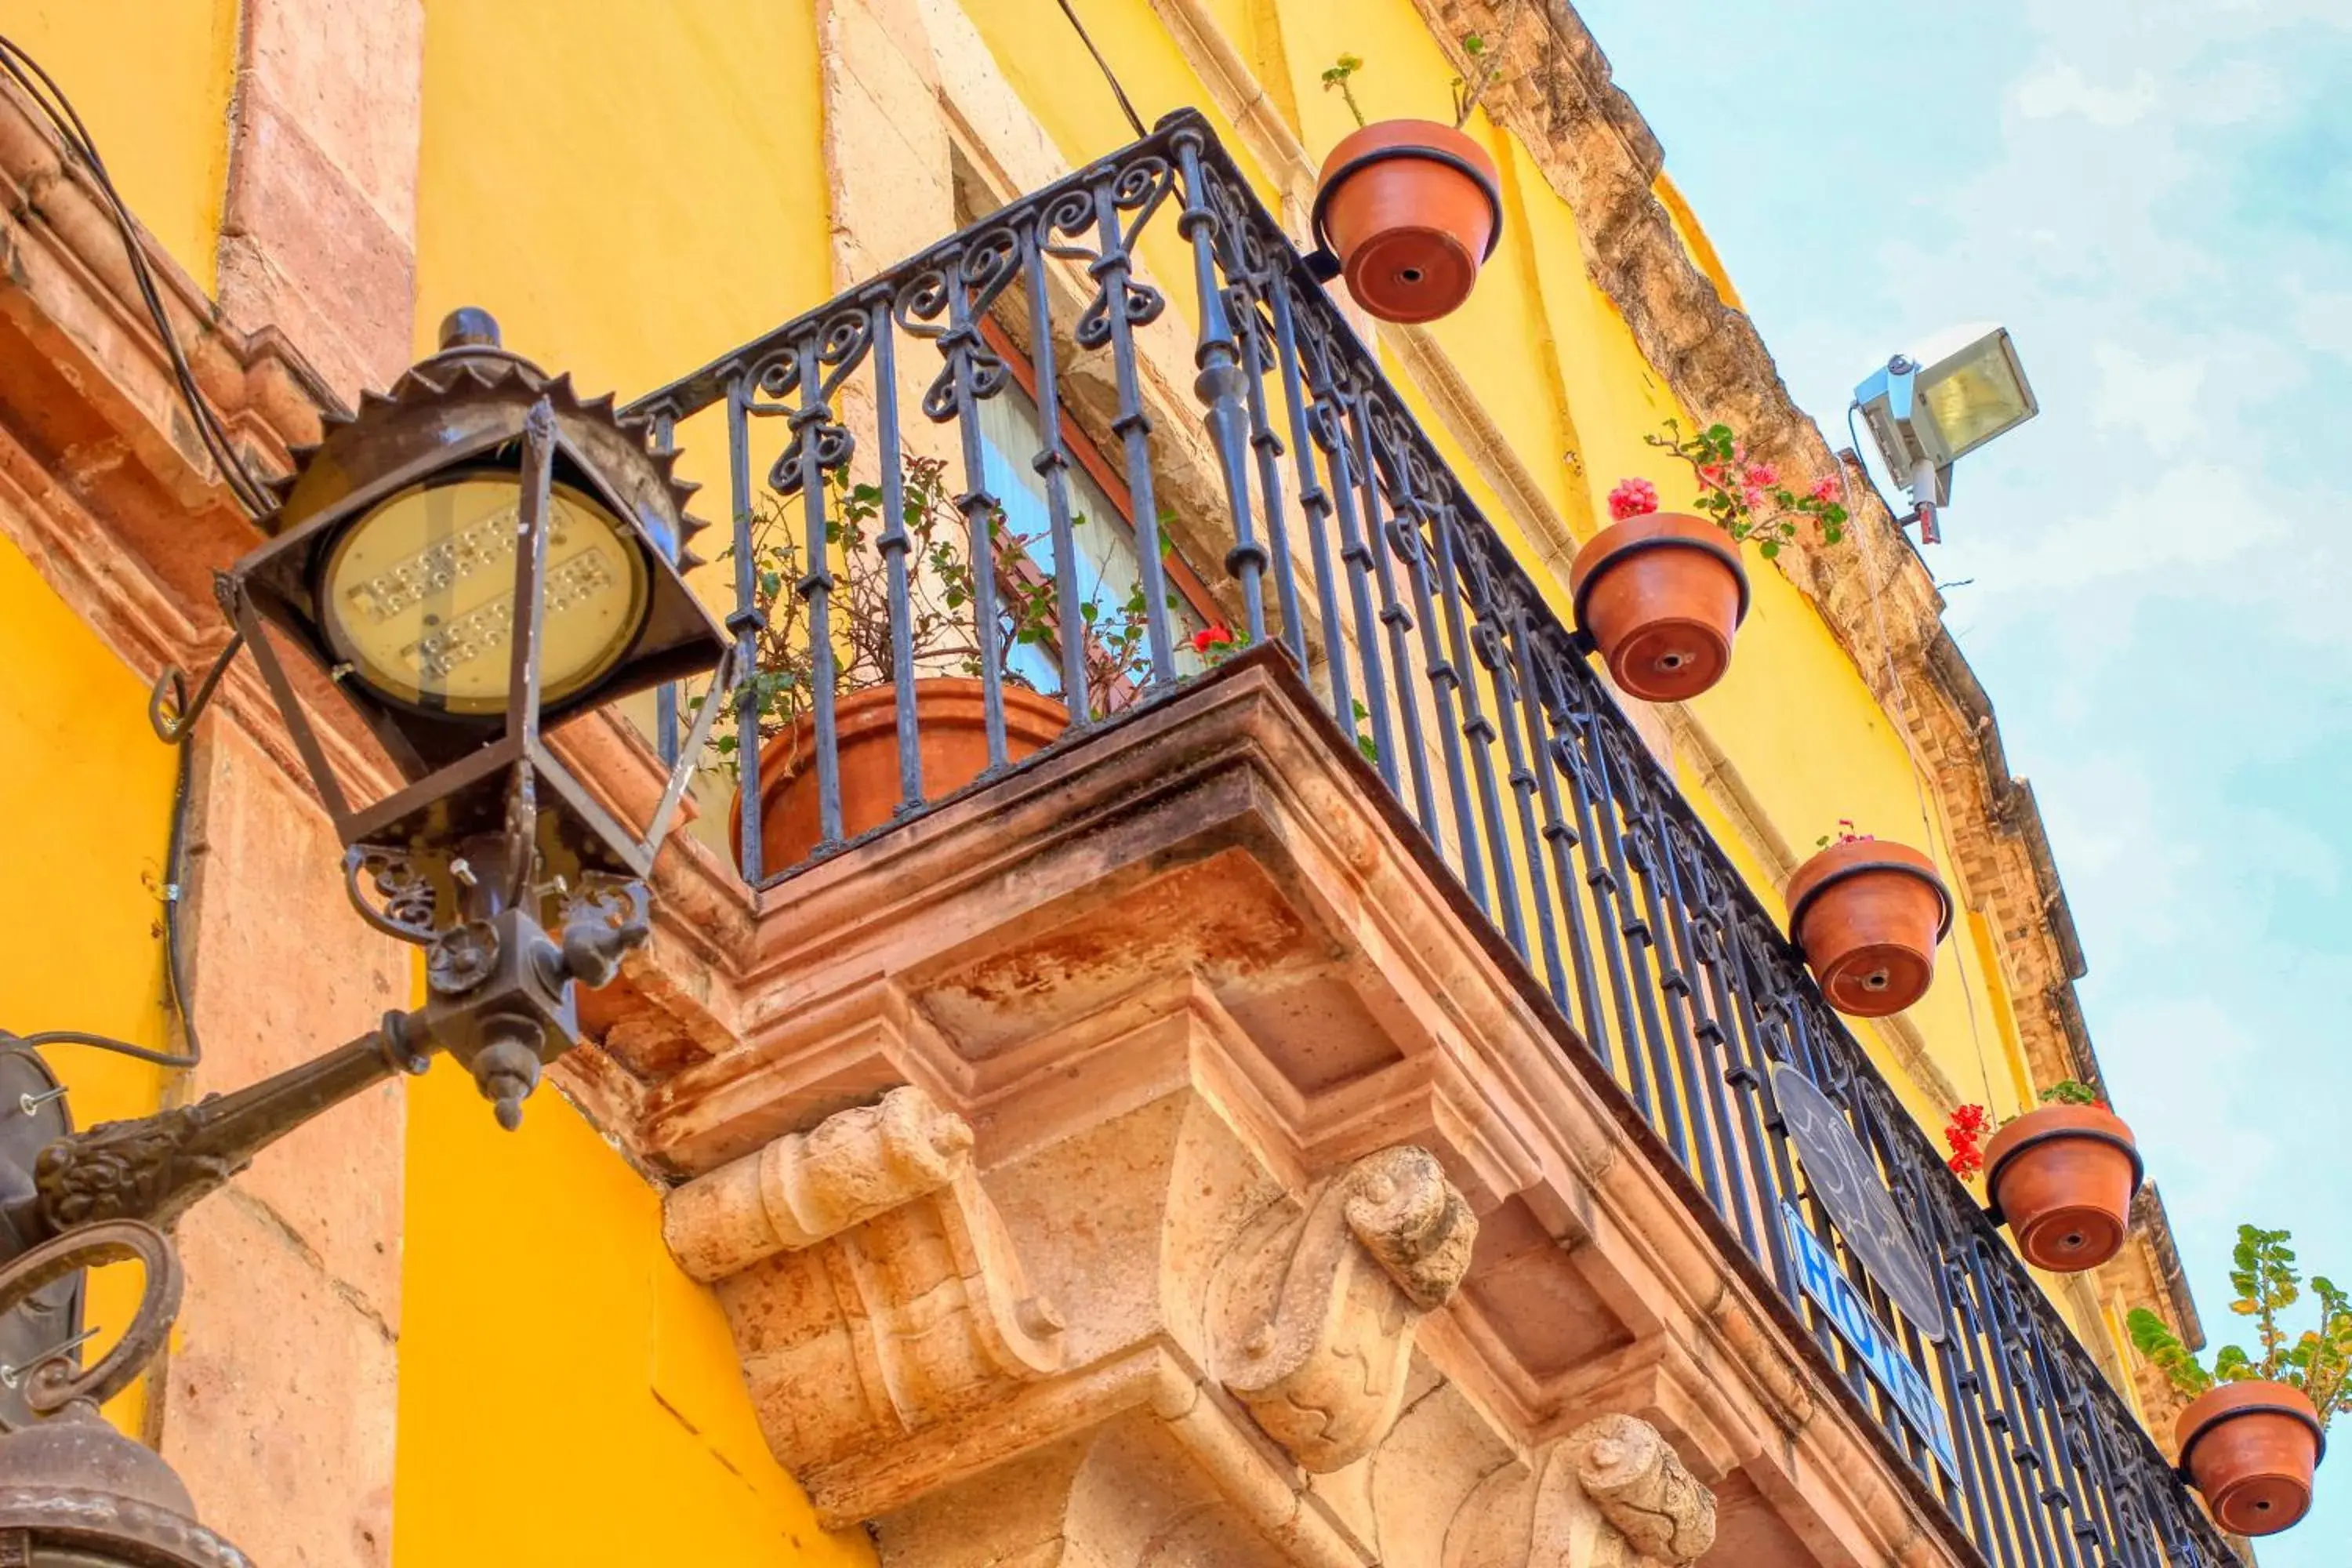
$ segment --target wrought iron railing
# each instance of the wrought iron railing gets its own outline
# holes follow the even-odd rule
[[[1193,415],[1204,423],[1223,508],[1212,523],[1224,546],[1218,601],[1244,642],[1281,644],[1339,723],[1606,1069],[1885,1442],[1989,1562],[2003,1568],[2215,1568],[2236,1560],[2124,1403],[1822,996],[1795,952],[1586,663],[1585,649],[1478,509],[1202,120],[1186,111],[1135,144],[988,216],[918,256],[635,404],[666,442],[697,417],[723,417],[735,534],[736,633],[748,657],[760,647],[762,604],[794,595],[806,647],[804,734],[821,796],[822,855],[842,841],[835,700],[845,476],[866,471],[896,670],[920,668],[908,605],[929,570],[910,535],[899,377],[931,373],[919,406],[951,448],[974,637],[966,667],[984,689],[990,774],[1016,764],[1006,742],[1005,595],[1033,595],[1034,555],[1006,550],[980,434],[983,405],[1020,379],[1034,391],[1053,605],[1031,647],[1051,649],[1075,741],[1111,707],[1081,578],[1063,380],[1085,373],[1129,495],[1140,627],[1126,627],[1108,682],[1133,701],[1164,698],[1184,677],[1155,490],[1154,446],[1176,436],[1148,394],[1140,333],[1160,330],[1171,301],[1139,273],[1139,247],[1189,271]],[[1931,1261],[1927,1291],[1940,1318],[1924,1336],[1835,1231],[1817,1193],[1803,1186],[1771,1072],[1778,1063],[1801,1068],[1839,1110]],[[1826,1247],[1948,1420],[1955,1453],[1940,1461],[1802,1289],[1783,1208]],[[761,582],[753,520],[781,500],[796,507],[804,568],[792,583]],[[927,807],[912,683],[897,681],[902,816]],[[744,798],[757,801],[773,720],[745,689],[736,718]],[[744,875],[764,887],[796,868],[766,866],[756,812],[742,813]],[[783,420],[765,493],[752,484],[757,421]],[[1172,208],[1174,241],[1145,232]],[[835,408],[856,396],[860,435]]]

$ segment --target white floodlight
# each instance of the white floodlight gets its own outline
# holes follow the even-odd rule
[[[1955,460],[2035,416],[2039,408],[2008,331],[1997,325],[1977,324],[1937,333],[1914,355],[1896,355],[1856,388],[1854,407],[1863,415],[1888,471],[1911,495],[1924,543],[1938,541],[1935,510],[1948,502],[1951,468]]]

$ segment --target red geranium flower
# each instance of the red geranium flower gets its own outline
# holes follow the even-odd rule
[[[1985,1167],[1980,1140],[1990,1129],[1990,1120],[1984,1107],[1974,1104],[1965,1104],[1956,1108],[1945,1131],[1946,1140],[1952,1152],[1947,1163],[1956,1175],[1965,1180],[1980,1174]]]
[[[1221,647],[1230,648],[1234,643],[1234,637],[1230,628],[1218,622],[1195,634],[1191,640],[1192,647],[1196,653],[1205,656]]]

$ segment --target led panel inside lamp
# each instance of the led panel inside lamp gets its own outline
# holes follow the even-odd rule
[[[488,470],[415,486],[380,503],[341,535],[328,556],[319,592],[323,629],[352,677],[392,701],[431,711],[489,716],[505,710],[512,671],[511,638],[520,486],[513,474]],[[552,707],[608,672],[632,644],[647,614],[649,584],[639,548],[600,503],[572,486],[558,483],[552,489],[541,633],[542,703]]]
[[[1920,374],[1918,395],[1944,444],[1947,462],[1957,458],[2033,416],[2037,408],[2006,331],[1995,331]]]

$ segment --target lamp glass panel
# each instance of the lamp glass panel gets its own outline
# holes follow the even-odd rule
[[[490,716],[506,709],[512,672],[511,632],[521,489],[514,474],[488,470],[413,487],[377,505],[335,542],[319,593],[325,632],[354,679],[395,702],[433,711]],[[632,644],[648,614],[649,583],[641,552],[623,527],[598,501],[572,486],[557,482],[551,491],[541,646],[542,703],[553,704],[585,689],[610,669]]]
[[[1945,444],[1948,460],[1958,458],[2031,416],[2035,410],[2003,335],[1995,333],[1922,376],[1918,394]]]

